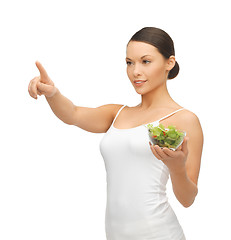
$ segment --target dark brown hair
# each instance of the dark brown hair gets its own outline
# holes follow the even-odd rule
[[[131,41],[136,41],[145,42],[150,44],[157,48],[160,53],[168,60],[171,55],[175,56],[175,52],[173,40],[171,38],[164,30],[154,27],[145,27],[135,33],[131,38],[128,43]],[[175,61],[175,66],[170,70],[168,75],[168,79],[172,79],[176,77],[178,75],[179,71],[179,65],[177,61]]]

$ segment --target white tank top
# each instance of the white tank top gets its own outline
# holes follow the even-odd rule
[[[127,105],[123,105],[120,109],[114,119],[112,124],[100,142],[100,151],[104,160],[107,176],[107,202],[105,218],[105,227],[107,240],[184,240],[186,239],[182,228],[172,208],[169,203],[166,194],[166,185],[169,178],[169,171],[167,167],[162,161],[157,159],[150,149],[148,131],[144,124],[139,126],[127,129],[117,129],[113,125],[119,113]],[[183,109],[181,108],[162,118],[152,123],[156,127],[159,123],[159,121]]]

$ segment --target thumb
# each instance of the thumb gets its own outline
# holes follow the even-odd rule
[[[52,90],[53,88],[53,86],[47,84],[41,83],[43,82],[38,82],[37,85],[38,90],[43,93],[45,93]]]
[[[38,90],[43,94],[48,97],[52,97],[58,90],[55,86],[50,85],[39,82],[38,81],[37,86]]]
[[[182,150],[186,156],[188,154],[188,150],[187,146],[189,139],[189,137],[184,137],[184,139],[182,145]]]

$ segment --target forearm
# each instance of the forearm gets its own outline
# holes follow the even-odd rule
[[[73,118],[75,106],[74,105],[69,99],[62,95],[58,89],[54,96],[50,97],[46,97],[46,99],[52,110],[55,115],[66,124],[71,124]]]
[[[189,177],[187,175],[186,169],[181,169],[183,170],[177,173],[171,172],[170,173],[174,193],[179,202],[185,207],[187,207],[191,206],[194,201],[197,194],[198,193],[198,189],[195,183],[191,181]]]

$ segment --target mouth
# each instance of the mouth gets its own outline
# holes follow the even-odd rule
[[[144,85],[144,83],[148,80],[137,80],[135,81],[134,82],[135,86],[140,86]]]

